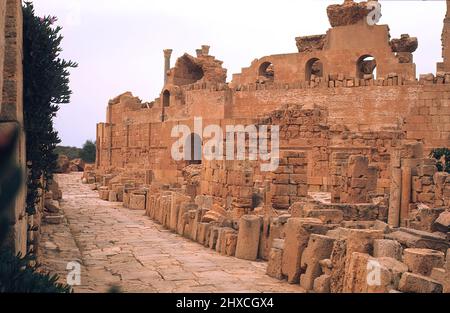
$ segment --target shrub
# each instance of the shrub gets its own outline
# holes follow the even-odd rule
[[[87,163],[95,163],[96,157],[96,145],[93,141],[89,140],[87,141],[86,141],[84,145],[80,152],[80,158]]]
[[[437,165],[438,171],[450,173],[450,149],[446,148],[440,148],[436,149],[433,149],[429,156],[437,160]]]

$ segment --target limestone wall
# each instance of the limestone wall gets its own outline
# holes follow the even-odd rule
[[[23,51],[22,27],[23,27],[21,2],[16,0],[8,0],[6,1],[1,1],[0,8],[0,49],[0,86],[2,91],[0,109],[0,127],[3,127],[13,121],[17,121],[21,128],[21,133],[17,147],[16,156],[16,160],[24,170],[26,166],[25,139],[23,128],[23,71],[22,67]],[[26,192],[24,184],[10,210],[11,221],[14,226],[10,236],[10,244],[17,253],[26,254],[27,245],[27,224],[28,220],[25,210],[25,202]]]
[[[142,104],[128,98],[109,107],[113,125],[106,124],[100,127],[99,134],[100,151],[98,161],[101,167],[153,169],[160,172],[166,182],[168,176],[161,173],[168,170],[173,182],[177,181],[179,165],[170,159],[170,148],[176,139],[171,137],[171,129],[178,123],[187,125],[193,130],[193,118],[202,111],[202,107],[209,107],[214,113],[202,115],[204,125],[214,124],[223,125],[243,125],[256,124],[258,120],[266,118],[269,124],[281,125],[281,149],[295,149],[308,151],[308,183],[311,191],[327,190],[331,183],[330,163],[332,152],[343,152],[368,155],[371,165],[376,165],[379,171],[377,191],[381,193],[388,188],[390,176],[389,166],[391,150],[405,140],[422,141],[425,145],[426,154],[431,148],[448,146],[450,142],[450,92],[450,84],[433,77],[429,85],[424,79],[414,85],[305,88],[278,88],[274,85],[253,85],[256,89],[249,89],[222,91],[204,89],[184,90],[185,100],[174,104],[172,110],[184,113],[178,118],[169,118],[164,124],[157,120],[159,113],[157,108],[141,108]],[[282,119],[273,119],[277,114],[281,116],[286,115],[290,118]],[[305,111],[298,116],[293,117],[299,108]],[[111,150],[111,165],[108,157]],[[211,115],[218,119],[210,119]],[[112,147],[110,138],[112,133]]]

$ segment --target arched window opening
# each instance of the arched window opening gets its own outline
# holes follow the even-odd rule
[[[266,81],[274,81],[275,72],[274,71],[274,67],[272,63],[270,62],[265,62],[261,64],[259,70],[259,80]]]
[[[185,160],[190,164],[201,164],[202,162],[202,141],[201,137],[197,134],[196,133],[192,133],[191,135],[187,137],[185,145]]]
[[[316,58],[312,58],[314,59],[309,60],[306,65],[306,78],[305,76],[306,81],[309,81],[314,80],[317,78],[322,78],[323,76],[323,64],[320,59]]]
[[[170,98],[171,96],[169,91],[167,90],[165,90],[163,94],[163,107],[169,107],[170,105]]]
[[[372,78],[375,79],[377,78],[377,62],[375,58],[373,56],[369,55],[365,55],[361,57],[360,57],[357,63],[357,68],[358,78],[362,79],[364,78],[368,78],[368,76],[372,75]]]

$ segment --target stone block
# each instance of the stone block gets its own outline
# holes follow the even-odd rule
[[[227,240],[227,235],[231,234],[235,234],[235,230],[231,228],[225,227],[224,227],[219,230],[217,242],[216,247],[216,251],[221,254],[224,255],[226,255]]]
[[[262,232],[261,233],[259,247],[259,253],[258,251],[259,257],[263,260],[268,260],[268,255],[270,252],[270,227],[271,219],[267,216],[263,218]]]
[[[272,248],[277,249],[284,250],[285,240],[283,239],[274,239],[272,244]]]
[[[238,237],[236,251],[236,258],[254,261],[258,258],[258,254],[260,237],[261,233],[262,221],[261,217],[252,215],[244,215],[240,220]]]
[[[344,283],[343,292],[348,293],[387,293],[398,288],[401,277],[408,269],[406,265],[392,258],[374,258],[367,254],[354,252],[348,260],[346,266],[347,268]]]
[[[399,291],[407,293],[443,293],[443,286],[438,282],[428,277],[412,273],[405,272],[402,276],[399,285]]]
[[[444,292],[446,293],[450,293],[450,249],[448,249],[446,255],[446,262],[444,266],[445,273],[445,277]]]
[[[238,237],[237,233],[234,231],[232,232],[230,232],[226,233],[225,240],[225,249],[224,254],[228,256],[235,256],[236,252],[237,243]]]
[[[215,249],[216,247],[220,227],[215,226],[210,228],[209,243],[209,248],[211,249]]]
[[[134,210],[145,210],[146,208],[146,196],[144,195],[135,194],[131,194],[130,197],[129,209]]]
[[[371,254],[373,253],[373,244],[376,239],[383,239],[384,234],[381,230],[361,229],[348,229],[347,246],[347,255],[351,255],[352,253],[357,252]]]
[[[60,209],[60,206],[58,201],[50,199],[46,199],[44,203],[44,206],[47,212],[54,213],[59,213]]]
[[[271,277],[281,280],[284,278],[282,271],[282,265],[283,251],[282,249],[272,248],[269,254],[269,256],[267,270],[266,274]]]
[[[432,165],[423,165],[418,167],[418,175],[421,176],[428,176],[433,177],[437,170],[436,166]]]
[[[111,190],[109,193],[108,201],[111,202],[117,202],[118,200],[117,194],[116,191]]]
[[[130,200],[130,193],[124,193],[123,198],[123,207],[128,208],[129,208]]]
[[[99,198],[102,200],[108,201],[109,197],[109,189],[106,187],[100,187],[98,191],[99,193]]]
[[[206,235],[209,230],[210,224],[208,223],[199,223],[198,226],[197,238],[197,242],[203,245],[205,244],[206,237],[207,237]]]
[[[439,216],[434,222],[433,227],[432,225],[432,230],[435,231],[446,232],[444,233],[450,232],[450,211],[444,211],[446,212],[442,212]]]
[[[43,218],[43,222],[49,224],[55,225],[62,224],[64,221],[64,216],[62,215],[45,215]]]
[[[443,285],[444,288],[445,289],[445,286],[447,283],[446,270],[443,268],[433,268],[433,269],[430,276],[431,279],[436,281]],[[446,291],[444,289],[444,292]],[[448,283],[450,283],[449,281]]]
[[[310,233],[311,232],[304,228],[305,223],[311,222],[311,219],[297,218],[292,218],[287,221],[285,232],[286,234],[282,266],[283,275],[287,276],[289,283],[299,283],[301,271],[300,267],[302,255],[308,244]],[[319,219],[318,224],[322,223]]]
[[[344,281],[345,273],[346,248],[346,240],[338,238],[335,242],[333,248],[331,258],[331,275],[330,289],[332,293],[341,293],[343,289],[343,285]]]
[[[310,237],[307,248],[303,251],[301,262],[301,269],[303,273],[300,278],[300,286],[307,290],[312,290],[314,286],[314,280],[319,277],[322,273],[321,267],[319,263],[322,260],[330,258],[334,244],[335,239],[322,235],[312,234]]]
[[[390,239],[395,240],[399,242],[404,246],[411,248],[420,248],[436,250],[443,252],[445,252],[450,248],[450,243],[447,238],[444,234],[440,235],[439,233],[431,233],[412,229],[406,228],[400,228],[400,229],[389,234],[385,235],[386,239]]]
[[[330,284],[331,286],[331,276],[329,275],[321,275],[321,276],[315,279],[313,289],[315,293],[330,293],[331,291]]]
[[[438,251],[429,249],[418,249],[410,248],[404,250],[403,261],[408,267],[412,273],[419,274],[425,276],[430,276],[433,268],[439,268],[444,266],[444,260],[445,256],[443,252]]]
[[[341,210],[325,209],[315,209],[317,210],[312,210],[307,213],[307,217],[320,219],[324,224],[338,224],[342,222],[344,218],[344,214]]]
[[[369,161],[367,157],[360,155],[352,155],[349,157],[348,166],[348,174],[347,172],[348,177],[356,178],[360,178],[367,177],[367,172],[369,164]]]
[[[373,256],[377,258],[382,257],[388,257],[401,261],[402,259],[402,248],[401,244],[394,240],[378,239],[373,241],[375,242],[374,243]]]

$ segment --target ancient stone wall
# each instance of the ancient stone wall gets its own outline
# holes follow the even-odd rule
[[[18,124],[20,128],[20,135],[18,144],[16,149],[16,159],[18,164],[25,170],[26,165],[25,142],[25,136],[23,130],[23,73],[22,64],[23,54],[22,39],[23,27],[21,2],[14,0],[2,1],[0,8],[0,46],[0,62],[2,62],[0,76],[1,98],[0,109],[0,127],[8,127],[8,124]],[[26,193],[25,186],[23,186],[10,210],[11,214],[11,222],[14,226],[10,238],[10,244],[16,253],[20,252],[24,255],[27,251],[27,225],[28,220],[25,210],[25,199]]]
[[[6,1],[1,1],[0,4],[0,22],[0,35],[0,73],[2,73],[0,76],[0,91],[4,90],[3,89],[3,82],[4,78],[3,71],[4,64],[5,50],[5,32],[6,10]],[[2,108],[2,98],[3,94],[4,93],[0,92],[0,112],[2,111],[1,106]]]
[[[205,115],[219,118],[213,124],[226,125],[225,120],[232,124],[249,125],[239,121],[246,116],[249,124],[255,117],[254,106],[258,107],[257,116],[270,118],[276,112],[290,111],[294,107],[311,108],[322,114],[318,120],[312,113],[290,124],[277,121],[272,124],[279,124],[285,132],[281,139],[281,147],[286,149],[291,148],[308,151],[308,174],[311,191],[327,190],[327,186],[331,186],[329,168],[332,153],[337,151],[368,154],[371,162],[379,168],[379,191],[389,185],[390,175],[389,171],[390,151],[404,140],[414,140],[424,142],[427,152],[434,147],[448,146],[450,131],[447,127],[450,123],[449,98],[450,85],[433,77],[433,81],[429,84],[423,79],[415,85],[391,86],[369,86],[351,87],[249,90],[247,91],[185,90],[186,102],[173,104],[173,111],[181,112],[178,118],[169,118],[163,123],[158,121],[160,111],[156,108],[141,108],[142,104],[136,100],[130,103],[128,98],[124,101],[110,106],[113,124],[101,125],[99,164],[103,167],[108,166],[110,151],[112,162],[110,166],[120,168],[139,168],[176,170],[177,166],[166,158],[175,139],[170,137],[172,127],[178,123],[186,124],[193,128],[192,118],[203,111],[202,107],[209,107],[215,112]],[[109,139],[112,132],[112,148]]]

